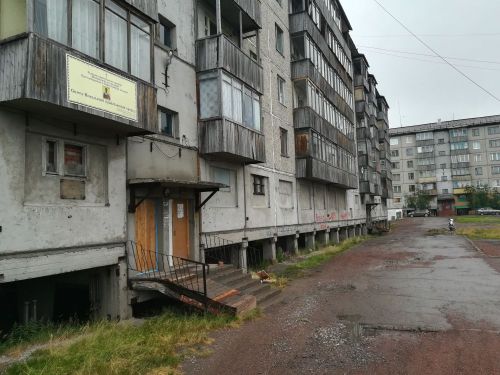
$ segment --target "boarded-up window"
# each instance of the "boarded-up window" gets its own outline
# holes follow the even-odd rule
[[[280,207],[283,208],[293,208],[293,186],[292,182],[283,180],[279,180],[279,191]]]
[[[65,143],[64,148],[64,167],[65,175],[76,176],[85,176],[85,148],[82,146]]]

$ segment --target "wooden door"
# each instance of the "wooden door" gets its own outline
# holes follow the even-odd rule
[[[179,257],[189,259],[189,206],[187,200],[173,200],[172,215],[172,233],[173,255]]]
[[[149,199],[145,199],[137,208],[135,214],[135,227],[136,251],[135,258],[137,270],[142,272],[158,268],[157,267],[157,214],[156,209],[157,205],[155,200]]]

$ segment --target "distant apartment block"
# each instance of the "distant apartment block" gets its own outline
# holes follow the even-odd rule
[[[469,209],[469,204],[464,194],[467,186],[488,186],[492,188],[500,189],[500,116],[483,117],[434,123],[390,129],[390,138],[394,188],[394,198],[392,202],[392,208],[406,208],[406,197],[419,190],[423,190],[432,197],[431,207],[437,214],[445,216],[455,214],[467,213]]]

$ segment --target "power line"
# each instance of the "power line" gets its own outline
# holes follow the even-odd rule
[[[418,36],[423,37],[441,37],[445,38],[450,37],[448,38],[458,37],[462,38],[467,37],[483,37],[488,36],[486,37],[500,36],[500,33],[468,33],[464,34],[417,34]],[[353,34],[353,37],[358,38],[393,38],[404,37],[408,37],[411,35],[403,34],[397,34],[375,35],[359,35]]]
[[[392,53],[383,52],[379,51],[372,51],[369,53],[374,53],[389,56],[405,59],[415,61],[430,63],[434,64],[447,65],[446,63],[439,61],[435,61],[423,59],[415,57],[403,56]],[[465,65],[456,65],[454,66],[460,67],[471,68],[480,70],[491,71],[500,71],[500,69],[490,68],[477,66]]]
[[[359,45],[359,47],[364,48],[378,50],[388,52],[392,52],[411,55],[422,56],[430,57],[434,58],[438,58],[437,56],[430,54],[428,54],[413,52],[397,50],[387,49],[370,46]],[[500,61],[479,60],[475,59],[464,58],[452,57],[445,57],[445,58],[453,60],[457,60],[464,61],[480,63],[495,64],[500,65]]]
[[[455,66],[437,52],[424,41],[414,33],[403,23],[397,18],[393,15],[377,0],[372,0],[377,4],[392,18],[399,24],[408,32],[412,35],[422,44],[456,71],[476,86],[500,103],[500,99],[491,92],[476,82],[470,77]]]

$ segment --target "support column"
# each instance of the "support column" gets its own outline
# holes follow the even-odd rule
[[[362,227],[362,233],[365,237],[368,233],[367,225],[365,223]]]
[[[248,243],[248,238],[243,238],[239,252],[239,264],[241,269],[243,273],[247,273],[248,271],[247,253]]]
[[[348,228],[346,227],[339,229],[339,238],[340,242],[344,241],[344,240],[348,239]]]
[[[322,231],[318,232],[318,241],[319,245],[324,246],[328,245],[329,239],[329,234],[326,232],[328,231]]]
[[[299,235],[298,233],[291,236],[287,236],[286,238],[286,242],[287,250],[291,252],[291,254],[295,255],[298,254],[298,241]]]
[[[132,308],[129,302],[128,294],[127,265],[127,259],[124,257],[119,259],[118,270],[119,274],[118,278],[118,301],[119,305],[118,310],[118,316],[120,320],[124,320],[132,318]]]
[[[221,18],[221,6],[220,1],[222,0],[216,0],[216,20],[217,34],[221,34],[222,33]]]
[[[315,250],[315,232],[310,232],[312,233],[306,233],[304,234],[305,238],[305,245],[306,249],[313,250]]]
[[[338,244],[340,242],[339,235],[339,229],[337,228],[330,230],[330,242],[334,244]]]
[[[356,236],[355,227],[351,227],[349,230],[349,238],[352,238]]]
[[[199,245],[199,262],[204,263],[205,263],[205,245],[201,243]]]
[[[263,256],[264,260],[270,260],[274,262],[275,262],[276,258],[276,248],[277,238],[275,235],[274,237],[264,240],[263,251]]]

